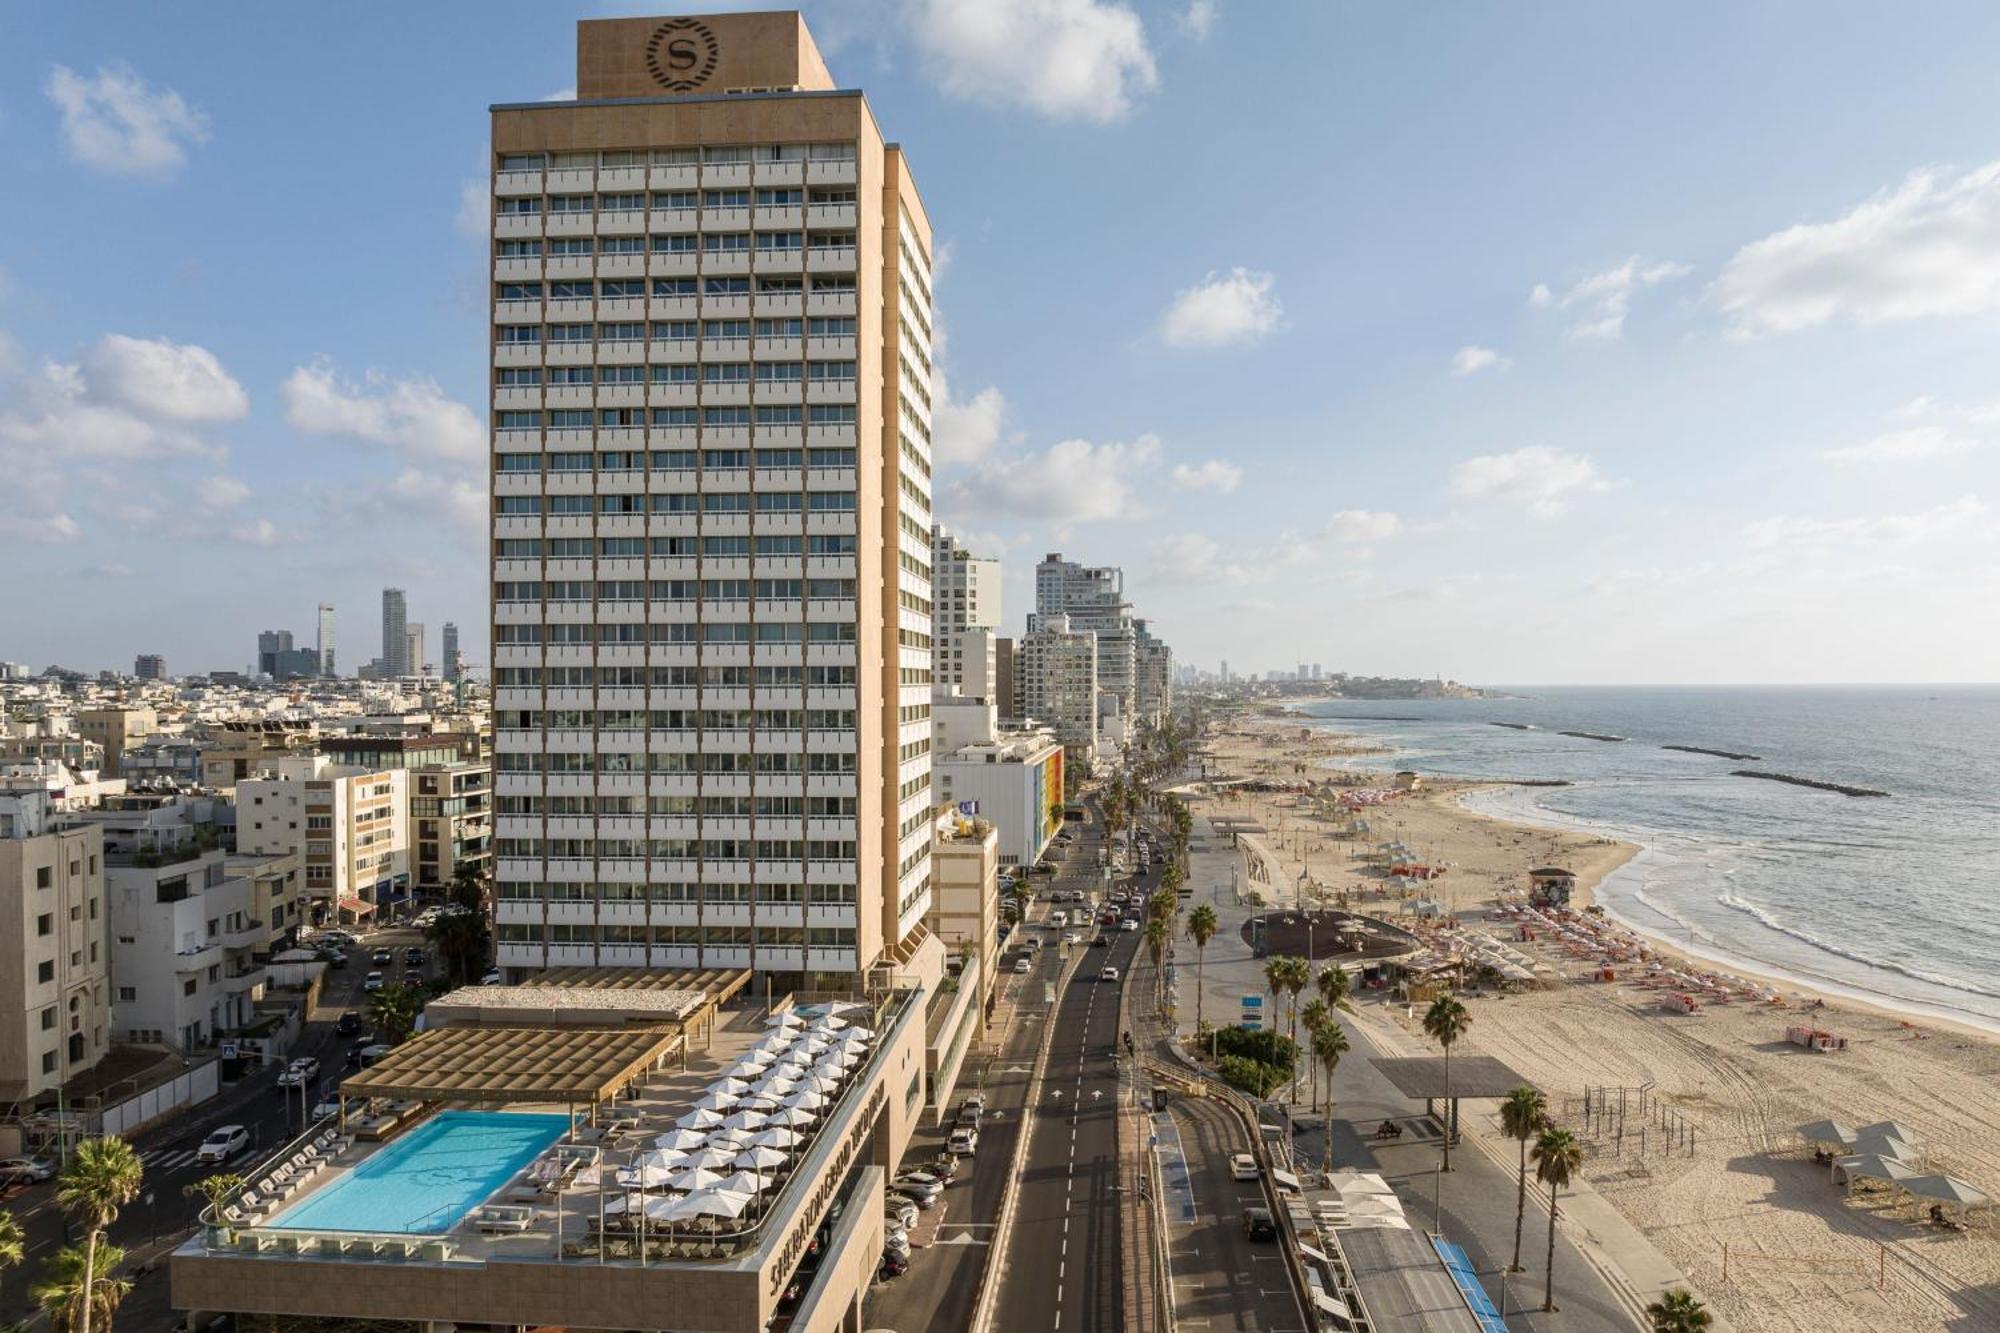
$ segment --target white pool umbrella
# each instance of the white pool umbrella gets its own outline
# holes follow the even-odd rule
[[[680,1165],[689,1150],[685,1148],[657,1148],[635,1156],[632,1163],[633,1167],[650,1168],[656,1167],[670,1169]],[[693,1131],[676,1131],[676,1134],[691,1134]]]
[[[738,1171],[724,1180],[717,1188],[726,1192],[752,1194],[761,1193],[775,1182],[766,1176],[748,1171]]]
[[[710,1092],[722,1092],[740,1096],[749,1090],[749,1083],[741,1079],[726,1075],[707,1085]]]
[[[657,1188],[667,1183],[679,1163],[670,1166],[663,1164],[623,1167],[617,1169],[616,1178],[619,1185],[629,1188]]]
[[[794,1126],[801,1127],[811,1125],[818,1117],[812,1110],[798,1106],[789,1106],[771,1114],[768,1122],[774,1126]]]
[[[765,1021],[766,1027],[783,1028],[804,1026],[804,1021],[796,1011],[787,1011],[771,1015]]]
[[[723,1116],[715,1110],[698,1106],[678,1119],[675,1123],[680,1129],[701,1130],[710,1129],[722,1123]]]
[[[764,1093],[754,1093],[739,1104],[741,1109],[768,1113],[779,1108],[781,1103],[776,1095]]]
[[[871,1041],[876,1035],[875,1031],[864,1026],[857,1025],[847,1029],[841,1034],[843,1040],[852,1043],[860,1043]]]
[[[696,1169],[717,1170],[732,1165],[739,1150],[736,1144],[714,1144],[689,1155],[684,1164],[684,1169]]]
[[[828,1032],[836,1032],[848,1025],[847,1021],[831,1013],[823,1014],[812,1022],[811,1029],[815,1031]]]
[[[826,1037],[814,1035],[806,1038],[794,1044],[793,1052],[809,1056],[816,1056],[830,1049],[835,1044]]]
[[[754,1075],[776,1062],[777,1055],[760,1047],[751,1049],[738,1058],[730,1073],[737,1076]]]
[[[808,1088],[801,1088],[786,1099],[787,1106],[793,1108],[816,1110],[824,1106],[825,1100],[821,1094]]]
[[[812,1011],[818,1014],[839,1015],[863,1011],[867,1009],[866,1005],[854,1002],[838,1001],[832,1001],[812,1006]]]
[[[761,1128],[766,1120],[766,1116],[760,1112],[739,1110],[728,1116],[723,1123],[723,1128],[755,1130]]]
[[[797,1076],[785,1077],[770,1076],[761,1081],[754,1090],[755,1095],[770,1097],[782,1097],[797,1089]]]
[[[776,1066],[766,1077],[796,1079],[808,1071],[809,1065],[805,1058],[795,1056]]]
[[[738,1217],[749,1208],[753,1198],[746,1194],[728,1192],[712,1189],[706,1189],[690,1195],[667,1213],[668,1220],[678,1220],[706,1216],[729,1218]]]
[[[684,1191],[698,1191],[710,1189],[722,1179],[721,1175],[712,1169],[701,1167],[690,1167],[677,1175],[670,1183],[673,1189]]]
[[[773,1125],[753,1134],[747,1143],[754,1146],[788,1149],[794,1147],[799,1141],[799,1135],[794,1131],[779,1125]]]
[[[743,1169],[767,1171],[786,1162],[788,1156],[775,1148],[766,1146],[757,1146],[746,1149],[734,1161],[734,1166]]]
[[[667,1219],[676,1205],[680,1203],[685,1196],[679,1195],[661,1195],[649,1197],[645,1200],[643,1211],[647,1219],[657,1221]]]
[[[725,1113],[734,1108],[741,1100],[741,1096],[734,1093],[712,1089],[705,1093],[695,1104],[697,1109],[705,1109]]]
[[[654,1138],[656,1148],[667,1150],[689,1151],[703,1146],[707,1142],[708,1134],[693,1128],[680,1128]]]

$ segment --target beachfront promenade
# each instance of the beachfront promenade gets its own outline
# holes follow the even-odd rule
[[[1370,1136],[1383,1117],[1419,1114],[1423,1105],[1404,1097],[1373,1064],[1376,1056],[1436,1054],[1435,1049],[1396,1028],[1375,999],[1357,998],[1358,1015],[1343,1018],[1352,1048],[1334,1078],[1335,1113],[1324,1130],[1303,1131],[1297,1141],[1302,1157],[1334,1167],[1378,1171],[1396,1188],[1412,1224],[1436,1231],[1465,1248],[1496,1305],[1502,1300],[1502,1272],[1512,1253],[1516,1194],[1514,1141],[1499,1136],[1495,1104],[1466,1102],[1461,1108],[1463,1141],[1449,1174],[1438,1173],[1438,1144],[1406,1140],[1380,1147]],[[1645,1326],[1643,1307],[1665,1288],[1685,1282],[1670,1262],[1581,1179],[1563,1195],[1556,1261],[1558,1313],[1541,1313],[1546,1233],[1546,1195],[1537,1210],[1532,1192],[1522,1248],[1527,1272],[1506,1277],[1506,1304],[1512,1329],[1625,1330]],[[1253,909],[1239,903],[1230,885],[1244,883],[1242,853],[1209,824],[1203,802],[1197,800],[1190,882],[1196,893],[1187,905],[1208,900],[1221,924],[1206,950],[1203,1016],[1212,1026],[1237,1022],[1243,995],[1262,996],[1267,1010],[1273,1005],[1263,978],[1263,960],[1254,958],[1242,930]],[[1176,941],[1177,1022],[1184,1036],[1195,1032],[1196,952],[1184,937]],[[1289,905],[1289,885],[1265,891],[1279,905]],[[1299,1111],[1308,1113],[1310,1094],[1301,1088]],[[1281,1011],[1269,1025],[1285,1030]]]

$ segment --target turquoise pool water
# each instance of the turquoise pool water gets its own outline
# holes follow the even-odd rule
[[[569,1130],[569,1118],[563,1115],[452,1111],[442,1113],[372,1155],[343,1177],[313,1192],[296,1206],[278,1215],[270,1225],[285,1229],[434,1235],[447,1231]]]

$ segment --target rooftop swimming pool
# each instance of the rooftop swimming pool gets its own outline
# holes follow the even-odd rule
[[[277,1216],[267,1225],[279,1229],[425,1235],[445,1233],[569,1130],[569,1117],[559,1114],[445,1111],[365,1159],[355,1168]]]

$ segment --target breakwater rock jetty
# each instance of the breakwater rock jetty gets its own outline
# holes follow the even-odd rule
[[[1514,722],[1494,721],[1488,725],[1522,731],[1535,730],[1534,725]]]
[[[1686,745],[1667,744],[1659,747],[1664,750],[1712,756],[1739,761],[1758,761],[1763,757],[1757,754]]]
[[[1740,769],[1732,771],[1731,775],[1783,783],[1802,787],[1833,792],[1852,797],[1888,798],[1891,794],[1885,791],[1837,783],[1795,775],[1754,770]]]
[[[1611,743],[1623,743],[1627,738],[1615,735],[1577,731],[1566,730],[1556,733],[1560,735]]]

